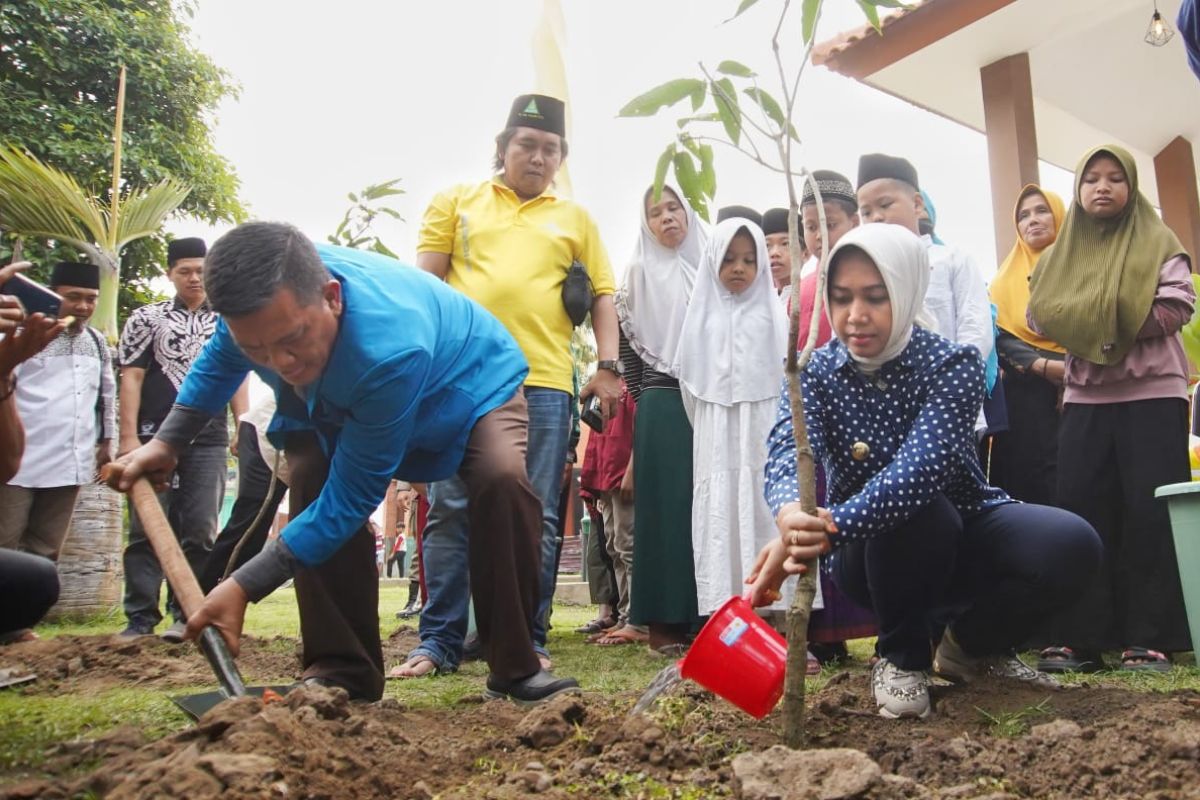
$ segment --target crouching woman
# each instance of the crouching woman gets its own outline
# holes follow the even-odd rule
[[[781,536],[761,552],[748,594],[755,606],[772,601],[785,576],[803,571],[802,561],[833,551],[827,562],[837,586],[855,602],[874,611],[879,623],[878,660],[871,675],[873,695],[882,717],[927,717],[931,710],[928,686],[931,671],[959,683],[992,676],[1054,686],[1053,679],[1024,665],[1013,653],[1039,619],[1072,601],[1097,571],[1102,549],[1097,533],[1082,518],[1060,509],[1014,502],[1001,490],[987,484],[977,458],[973,428],[985,393],[984,365],[975,347],[956,344],[921,326],[929,269],[925,248],[914,234],[896,225],[868,224],[845,234],[831,254],[825,300],[835,339],[816,352],[801,378],[812,452],[827,470],[829,507],[809,516],[798,503],[795,443],[785,394],[768,445],[766,493]]]

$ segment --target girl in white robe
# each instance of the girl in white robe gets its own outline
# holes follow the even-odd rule
[[[715,227],[700,266],[679,341],[678,371],[685,408],[694,428],[692,534],[699,614],[710,614],[732,596],[741,594],[759,551],[779,535],[763,493],[767,437],[775,422],[782,382],[786,342],[786,319],[773,289],[762,230],[754,223],[742,218],[730,218]],[[791,594],[786,596],[771,609],[784,610]]]

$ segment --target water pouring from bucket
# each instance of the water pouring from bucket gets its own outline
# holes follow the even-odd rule
[[[701,630],[684,657],[661,671],[630,713],[642,713],[661,695],[685,679],[694,681],[758,719],[765,717],[776,705],[783,693],[787,650],[786,641],[761,618],[742,597],[733,597],[717,610]]]

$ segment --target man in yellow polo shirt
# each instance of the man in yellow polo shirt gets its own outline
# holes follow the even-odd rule
[[[524,390],[530,413],[526,462],[529,478],[543,505],[542,530],[529,532],[541,540],[541,603],[531,624],[534,643],[546,668],[550,668],[546,644],[549,611],[554,593],[558,503],[571,423],[573,361],[569,344],[574,325],[565,305],[564,281],[576,261],[586,270],[592,289],[590,308],[599,356],[596,374],[579,394],[582,402],[595,395],[606,420],[614,414],[621,387],[617,319],[612,297],[615,287],[610,265],[594,221],[582,207],[552,193],[553,180],[567,154],[563,101],[541,95],[522,95],[514,101],[505,129],[496,137],[495,177],[483,183],[457,186],[436,195],[425,213],[418,243],[417,266],[439,276],[493,313],[514,336],[531,366]],[[468,618],[468,590],[466,489],[455,477],[430,486],[430,509],[422,547],[429,596],[420,618],[421,643],[391,675],[405,678],[455,669],[461,659]],[[506,642],[482,642],[485,649],[505,648]]]

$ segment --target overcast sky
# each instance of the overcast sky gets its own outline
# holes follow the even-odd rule
[[[397,176],[408,193],[392,202],[407,221],[380,227],[384,240],[406,260],[412,260],[422,212],[435,192],[454,183],[488,179],[493,137],[503,126],[512,97],[531,90],[534,80],[530,41],[544,0],[445,0],[429,1],[341,0],[334,4],[294,0],[201,0],[192,25],[196,44],[241,84],[240,97],[222,103],[214,123],[217,149],[231,160],[242,182],[241,196],[255,218],[290,221],[319,241],[334,230],[348,204],[346,193]],[[674,117],[618,119],[615,112],[634,96],[670,78],[698,76],[697,61],[712,66],[726,57],[746,63],[764,76],[762,85],[778,95],[769,45],[778,0],[764,0],[733,23],[720,24],[737,6],[736,0],[561,0],[566,23],[566,62],[571,119],[569,163],[575,198],[595,216],[618,276],[623,273],[639,225],[639,199],[652,178],[656,159],[675,131]],[[835,169],[854,179],[859,154],[882,151],[910,158],[938,209],[938,234],[972,254],[988,277],[996,269],[985,140],[980,134],[820,68],[808,68],[797,125],[804,142],[801,159],[808,167]],[[717,151],[718,205],[745,204],[761,208],[786,204],[783,180],[732,151]],[[854,0],[826,0],[818,40],[863,23]],[[1070,195],[1070,174],[1042,163],[1043,184]],[[221,233],[181,220],[169,226],[180,235]],[[800,41],[798,14],[790,26],[794,42]]]

